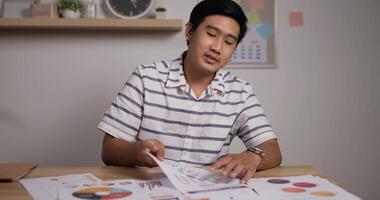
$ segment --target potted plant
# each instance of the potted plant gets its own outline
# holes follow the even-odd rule
[[[84,3],[80,0],[59,0],[58,5],[58,9],[60,14],[65,18],[79,18],[84,12]]]
[[[155,9],[156,13],[156,18],[159,19],[165,19],[166,17],[166,8],[161,6],[159,7],[158,7]]]

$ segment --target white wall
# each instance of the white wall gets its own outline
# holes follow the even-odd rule
[[[252,83],[271,122],[279,137],[284,159],[283,165],[312,165],[334,179],[343,187],[365,199],[378,199],[379,180],[380,124],[380,38],[380,2],[376,0],[278,0],[277,5],[277,46],[278,68],[269,70],[232,70],[234,72]],[[43,165],[101,165],[100,154],[102,135],[96,130],[96,126],[111,101],[134,68],[138,65],[179,55],[186,48],[183,32],[84,31],[18,31],[0,30],[0,162],[19,162],[36,161]],[[196,1],[185,1],[163,0],[168,8],[168,17],[188,19],[189,13]],[[288,11],[305,11],[305,26],[301,28],[290,28],[287,24]],[[235,142],[233,152],[241,150],[240,142]]]

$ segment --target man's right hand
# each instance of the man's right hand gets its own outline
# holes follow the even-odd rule
[[[155,167],[157,165],[148,154],[148,152],[154,155],[160,160],[164,160],[164,152],[165,146],[159,141],[155,139],[150,139],[141,141],[137,141],[131,142],[123,139],[117,138],[105,133],[103,141],[102,157],[103,161],[106,165],[121,166],[131,166],[142,165],[150,167]]]
[[[138,162],[144,166],[153,167],[157,166],[157,165],[154,161],[148,154],[149,153],[153,154],[155,156],[160,160],[164,160],[164,154],[165,146],[159,141],[155,139],[149,139],[141,141],[136,141],[134,145],[135,145],[135,150]]]

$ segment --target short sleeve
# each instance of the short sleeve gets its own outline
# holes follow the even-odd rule
[[[98,128],[111,135],[117,138],[124,139],[128,141],[135,141],[136,136],[139,132],[142,116],[144,96],[143,92],[144,88],[141,75],[138,67],[131,75],[128,80],[124,85],[121,90],[117,95],[115,100],[111,104],[100,123],[98,124]]]
[[[246,91],[248,91],[246,99],[244,105],[242,109],[238,115],[235,122],[238,128],[237,127],[236,135],[242,140],[246,147],[253,147],[258,145],[270,139],[277,138],[268,120],[265,115],[262,107],[259,102],[250,85],[247,85]]]

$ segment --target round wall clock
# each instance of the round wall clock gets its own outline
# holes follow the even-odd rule
[[[154,4],[154,0],[106,0],[106,3],[108,8],[114,16],[125,19],[135,19],[144,17],[148,15],[153,8]]]

